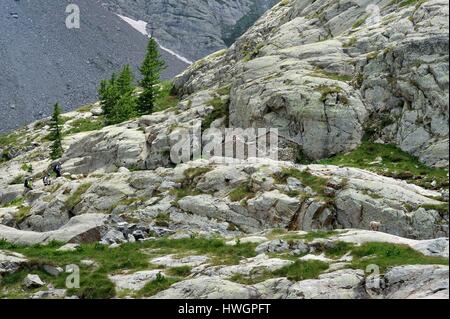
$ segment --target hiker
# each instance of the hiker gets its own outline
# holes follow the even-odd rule
[[[32,182],[32,178],[31,177],[27,177],[24,182],[24,186],[26,190],[33,190]]]
[[[49,177],[49,175],[45,175],[43,178],[44,187],[45,186],[49,186],[51,185],[51,181]]]
[[[55,173],[57,178],[61,177],[62,176],[61,169],[62,171],[61,165],[60,163],[56,163],[53,168],[53,170]]]

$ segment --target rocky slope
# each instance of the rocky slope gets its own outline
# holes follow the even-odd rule
[[[95,101],[97,97],[96,89],[100,80],[108,77],[127,63],[137,67],[141,62],[145,53],[147,39],[114,14],[101,7],[98,1],[26,1],[5,0],[0,3],[0,66],[2,73],[0,80],[0,132],[8,131],[49,115],[55,102],[59,100],[66,110]],[[75,3],[80,7],[81,29],[67,29],[65,24],[66,16],[66,5]],[[161,52],[169,67],[164,74],[164,78],[170,78],[182,71],[188,65],[172,55]]]
[[[231,127],[279,127],[286,140],[286,153],[292,152],[291,159],[299,154],[310,159],[318,159],[349,151],[358,146],[364,136],[396,145],[428,165],[448,167],[448,1],[442,1],[374,1],[345,1],[335,2],[321,1],[285,1],[270,11],[226,52],[198,63],[177,79],[176,85],[181,95],[186,98],[194,92],[212,92],[215,87],[230,86],[231,96],[229,106]],[[380,11],[380,23],[373,23],[366,11],[367,4],[377,4]]]
[[[277,2],[277,0],[239,0],[221,1],[217,0],[205,1],[192,0],[186,1],[167,1],[159,0],[147,1],[143,0],[135,1],[128,1],[108,0],[103,2],[113,12],[148,22],[155,36],[162,45],[194,61],[214,52],[225,48],[233,43],[235,39],[248,29],[258,18]]]
[[[0,295],[6,297],[61,298],[67,297],[240,298],[448,298],[448,157],[439,151],[448,148],[448,126],[439,121],[448,118],[448,105],[439,98],[448,95],[448,89],[440,84],[448,80],[448,55],[442,48],[448,45],[448,2],[433,0],[408,5],[379,0],[383,22],[376,26],[357,22],[365,11],[366,1],[299,1],[280,2],[228,50],[219,52],[197,62],[174,80],[174,91],[179,99],[177,106],[115,126],[101,128],[89,126],[103,120],[98,103],[64,115],[64,155],[61,160],[64,175],[45,188],[40,179],[53,163],[48,158],[48,118],[0,138],[3,161],[0,165],[0,267],[5,282],[0,283]],[[280,160],[266,159],[223,162],[223,158],[206,156],[176,165],[171,154],[182,132],[200,127],[279,127],[281,132]],[[65,289],[64,268],[69,262],[81,266],[82,289]],[[28,175],[35,179],[34,190],[23,192],[23,178]],[[407,64],[418,56],[426,63],[418,67]],[[371,222],[380,222],[380,232],[369,231]],[[341,153],[338,157],[306,163],[306,158],[318,159]],[[398,26],[415,22],[399,36]],[[390,123],[383,120],[389,109],[394,117]],[[414,114],[422,116],[426,121],[409,121]],[[398,79],[395,85],[386,79],[395,75]],[[417,150],[407,143],[421,143]],[[432,70],[442,70],[431,79]],[[373,101],[384,101],[381,109]],[[376,269],[381,276],[370,276]]]

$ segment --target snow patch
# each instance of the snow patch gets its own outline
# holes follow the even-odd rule
[[[128,17],[117,14],[120,18],[126,22],[135,29],[142,34],[148,37],[150,37],[150,35],[147,30],[147,27],[148,23],[144,21],[140,20],[135,20]],[[154,38],[155,40],[158,44],[161,49],[174,56],[180,60],[188,64],[193,64],[193,62],[184,57],[169,49],[161,45],[156,38]]]

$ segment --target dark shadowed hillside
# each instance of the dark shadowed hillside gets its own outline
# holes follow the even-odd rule
[[[175,0],[136,0],[132,1],[112,0],[104,0],[105,5],[114,12],[146,21],[153,30],[155,36],[161,44],[194,61],[214,52],[229,46],[241,35],[265,12],[278,2],[278,0],[187,0],[183,1]]]
[[[60,101],[66,110],[97,100],[96,89],[100,80],[127,63],[137,66],[144,55],[147,38],[138,32],[111,12],[104,9],[98,0],[38,0],[0,0],[0,68],[2,72],[0,79],[0,108],[1,112],[0,131],[5,131],[48,115],[54,102]],[[67,29],[65,23],[67,15],[65,10],[68,3],[77,3],[81,11],[81,29]],[[174,76],[185,68],[186,64],[170,54],[162,52],[168,66],[164,74],[166,78]]]

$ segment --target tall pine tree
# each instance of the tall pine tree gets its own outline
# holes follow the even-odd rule
[[[55,160],[61,157],[63,153],[62,141],[61,128],[61,108],[58,102],[54,106],[52,117],[50,123],[50,140],[53,142],[51,146],[51,151],[50,155],[51,159]]]
[[[141,115],[150,114],[153,110],[155,105],[155,101],[158,97],[160,91],[158,85],[160,82],[160,72],[165,69],[165,64],[160,55],[157,42],[152,38],[150,38],[148,44],[146,56],[140,68],[140,71],[143,77],[140,84],[143,89],[143,91],[138,100],[138,110]]]

